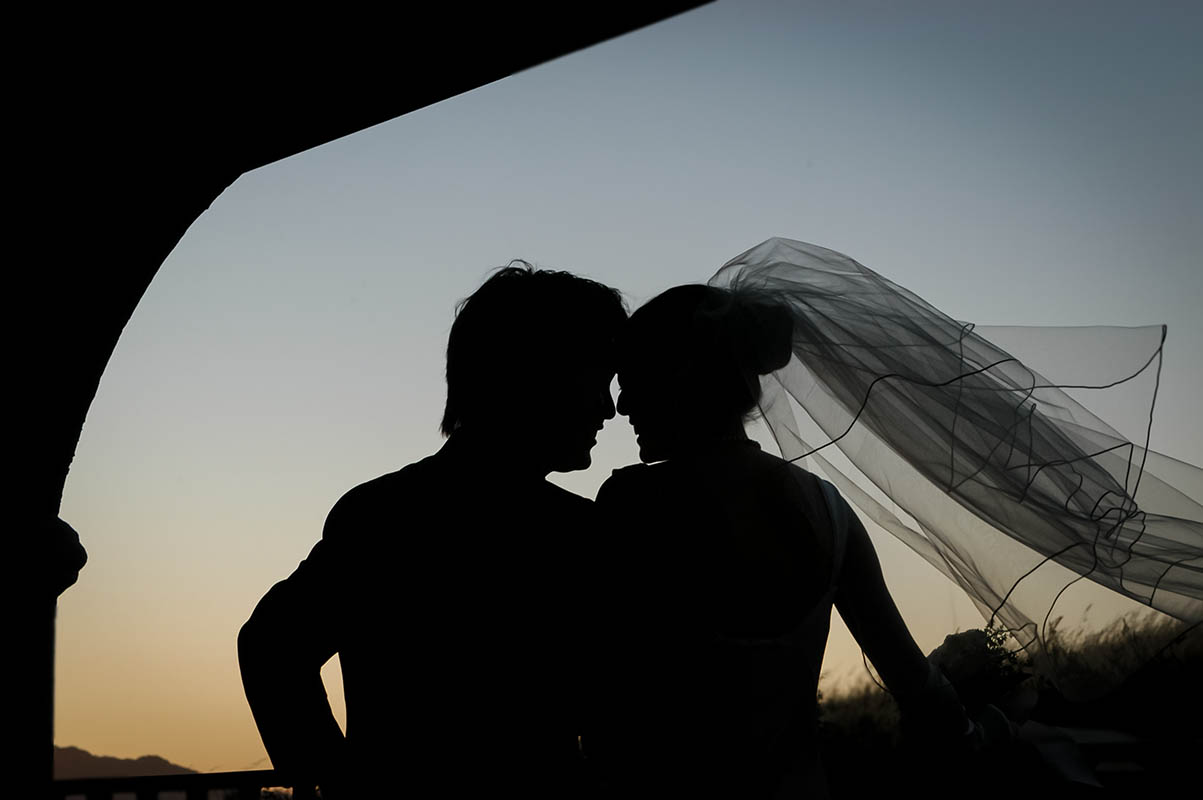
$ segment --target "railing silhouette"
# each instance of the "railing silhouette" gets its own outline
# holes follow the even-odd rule
[[[1081,760],[1108,791],[1129,791],[1137,795],[1170,796],[1170,790],[1195,780],[1193,768],[1203,739],[1195,738],[1164,741],[1146,741],[1127,733],[1109,729],[1056,727],[1045,726],[1046,730],[1058,732],[1077,746]],[[132,796],[137,800],[167,800],[181,797],[190,800],[260,800],[264,790],[283,790],[278,794],[265,797],[288,797],[290,789],[293,800],[315,800],[318,796],[313,787],[297,787],[291,778],[275,770],[244,771],[127,777],[114,777],[55,780],[50,797],[54,800],[108,800]],[[1061,783],[1062,788],[1074,785]]]
[[[137,800],[157,800],[161,798],[182,796],[188,800],[259,800],[264,789],[292,789],[293,800],[312,800],[317,797],[313,788],[294,787],[292,781],[274,770],[249,771],[122,777],[89,778],[58,780],[53,781],[52,800],[110,800],[115,797],[132,795]]]

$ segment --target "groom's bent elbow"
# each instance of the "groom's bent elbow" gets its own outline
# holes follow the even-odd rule
[[[254,615],[241,626],[237,638],[237,652],[240,669],[245,674],[249,665],[258,661],[258,657],[261,650],[261,627],[256,623]]]
[[[245,694],[254,711],[259,697],[262,678],[269,663],[269,652],[273,649],[266,635],[268,629],[260,623],[252,616],[240,629],[237,639],[237,657]]]
[[[245,687],[249,690],[248,680],[267,671],[271,664],[280,665],[279,656],[290,636],[287,631],[291,627],[273,587],[259,602],[249,618],[240,628],[237,639],[237,649],[239,665]]]
[[[245,659],[257,659],[262,651],[267,648],[269,639],[278,625],[268,618],[272,616],[272,593],[270,590],[258,603],[250,616],[240,628],[237,641],[240,663]]]

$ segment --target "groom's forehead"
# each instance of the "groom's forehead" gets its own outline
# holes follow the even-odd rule
[[[566,341],[560,343],[560,347],[565,356],[562,363],[565,368],[583,372],[595,373],[604,372],[612,375],[617,370],[617,353],[613,339],[600,339],[595,336],[585,336],[574,342]]]
[[[613,359],[617,351],[618,339],[621,327],[610,320],[582,315],[561,319],[558,326],[547,332],[557,346],[575,351],[585,357]]]
[[[552,376],[574,373],[606,373],[612,376],[617,368],[617,346],[613,335],[594,326],[580,326],[574,325],[542,331],[532,330],[530,336],[511,340],[494,351],[497,357],[523,372]],[[480,365],[487,368],[490,358]]]

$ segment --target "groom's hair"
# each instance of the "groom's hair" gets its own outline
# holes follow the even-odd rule
[[[492,274],[476,292],[458,304],[447,347],[447,401],[440,428],[447,437],[515,387],[537,390],[546,387],[573,364],[602,363],[613,369],[613,343],[628,314],[620,292],[601,283],[566,272],[534,269],[528,262],[518,260]]]

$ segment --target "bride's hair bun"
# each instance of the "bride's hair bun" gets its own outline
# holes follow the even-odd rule
[[[792,355],[793,320],[787,308],[779,304],[758,300],[745,300],[737,296],[737,302],[746,307],[746,313],[751,322],[746,334],[746,348],[747,366],[759,376],[787,366]]]
[[[730,354],[741,374],[762,375],[784,367],[791,359],[793,324],[788,308],[768,300],[710,286],[710,300],[700,306],[697,313],[704,326],[710,330],[716,344]]]
[[[756,408],[761,392],[759,376],[787,366],[792,355],[792,319],[788,308],[756,293],[695,284],[674,287],[652,299],[632,315],[623,339],[627,360],[646,371],[676,375],[689,396],[694,412],[719,417],[733,412],[744,416]]]

